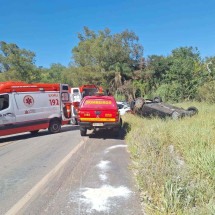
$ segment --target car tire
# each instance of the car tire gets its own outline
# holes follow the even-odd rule
[[[195,107],[192,106],[188,108],[187,111],[192,112],[192,115],[198,114],[198,109]]]
[[[80,130],[80,135],[82,136],[86,136],[87,132],[87,129],[83,128],[81,129]]]
[[[48,131],[53,134],[55,133],[59,133],[61,130],[61,124],[60,120],[56,119],[52,120],[51,119],[49,126]]]
[[[123,123],[122,122],[122,118],[120,118],[120,125],[119,130],[121,128]]]
[[[38,134],[39,130],[33,130],[35,131],[30,131],[31,134],[34,135]]]
[[[154,97],[153,101],[157,103],[163,102],[162,101],[161,97],[157,96],[158,97]]]

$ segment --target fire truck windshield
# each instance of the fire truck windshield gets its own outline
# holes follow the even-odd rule
[[[82,93],[82,97],[95,95],[96,93],[97,91],[98,93],[98,89],[96,88],[85,88]]]

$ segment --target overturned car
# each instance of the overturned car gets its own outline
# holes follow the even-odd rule
[[[187,109],[180,108],[166,103],[162,102],[162,99],[160,97],[156,97],[152,100],[148,99],[138,98],[131,102],[130,107],[131,105],[131,110],[138,115],[146,117],[157,116],[161,118],[170,117],[174,119],[178,119],[187,116],[192,116],[198,113],[198,109],[195,107],[190,107]]]

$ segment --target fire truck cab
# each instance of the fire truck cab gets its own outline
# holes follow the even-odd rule
[[[8,135],[18,133],[30,131],[33,134],[37,133],[40,129],[44,129],[48,128],[50,133],[56,133],[61,131],[61,125],[66,124],[71,120],[71,104],[70,99],[69,88],[67,84],[41,84],[43,83],[30,84],[23,82],[0,82],[0,136]]]
[[[98,86],[91,84],[87,85],[83,85],[80,87],[80,91],[82,95],[82,99],[83,98],[86,96],[91,96],[96,94],[100,90]]]

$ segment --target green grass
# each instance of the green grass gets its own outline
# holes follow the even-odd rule
[[[190,118],[190,117],[179,120],[174,120],[168,119],[164,120],[156,118],[150,119],[142,118],[130,114],[124,115],[124,125],[127,130],[126,139],[133,162],[133,168],[139,188],[141,197],[147,214],[210,214],[215,214],[215,105],[211,105],[202,103],[185,103],[177,105],[186,108],[190,106],[196,106],[199,110],[199,114]]]

